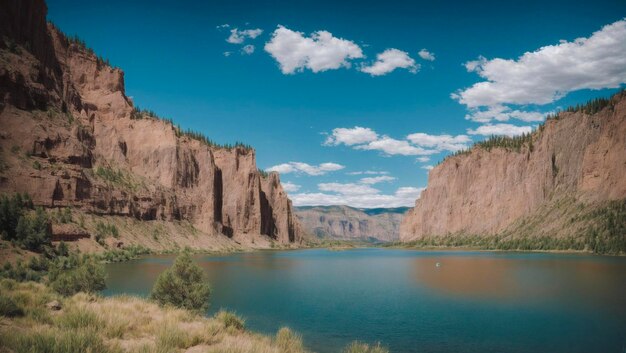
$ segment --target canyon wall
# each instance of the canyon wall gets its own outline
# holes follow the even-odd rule
[[[35,204],[50,207],[70,206],[90,214],[125,216],[140,220],[188,221],[207,235],[223,235],[237,240],[263,236],[281,243],[299,243],[302,239],[302,233],[293,214],[291,202],[282,188],[278,175],[274,173],[267,175],[257,169],[254,150],[246,146],[219,147],[180,131],[170,122],[137,111],[125,92],[123,71],[111,66],[78,41],[69,39],[51,24],[46,22],[46,4],[42,0],[2,1],[0,19],[0,193],[25,192],[31,195]]]
[[[542,224],[535,224],[533,228],[547,236],[567,235],[561,229],[566,229],[571,217],[563,203],[575,203],[590,208],[611,200],[620,200],[626,198],[626,95],[623,91],[614,96],[600,110],[590,114],[588,108],[559,113],[557,117],[548,119],[543,126],[533,132],[532,137],[518,149],[499,147],[488,148],[477,144],[467,152],[446,158],[443,162],[430,171],[427,188],[416,202],[414,208],[407,213],[401,225],[400,236],[402,241],[418,240],[425,237],[438,237],[455,234],[464,235],[495,235],[507,232],[514,237],[513,226],[519,228],[526,218]],[[555,214],[551,219],[546,214]]]

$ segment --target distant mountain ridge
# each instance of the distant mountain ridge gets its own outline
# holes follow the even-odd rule
[[[364,209],[341,205],[334,205],[330,206],[302,206],[294,208],[295,214],[306,233],[322,238],[349,240],[382,241],[395,241],[399,239],[399,227],[404,214],[409,209],[408,207]]]

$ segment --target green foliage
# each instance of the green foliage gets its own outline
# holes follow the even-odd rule
[[[389,350],[383,347],[378,343],[375,345],[371,345],[357,341],[354,341],[346,347],[343,351],[343,353],[389,353]]]
[[[41,163],[39,161],[35,160],[32,164],[33,168],[37,170],[41,170],[42,168]]]
[[[0,316],[11,317],[19,317],[24,316],[24,312],[23,308],[18,305],[12,298],[0,293]]]
[[[20,217],[17,225],[15,229],[15,238],[24,248],[34,251],[42,251],[44,246],[51,244],[51,231],[48,217],[44,210],[40,207],[38,207],[34,215],[26,214]]]
[[[170,305],[194,311],[205,311],[208,307],[211,290],[207,280],[206,280],[202,269],[193,262],[189,252],[185,252],[177,257],[172,267],[160,274],[151,292],[151,299],[162,305]]]
[[[261,176],[261,177],[266,178],[269,176],[269,173],[266,171],[262,169],[258,169],[258,171]]]
[[[177,128],[177,134],[179,137],[184,136],[201,142],[206,145],[211,147],[230,150],[238,148],[241,148],[248,151],[253,149],[250,145],[240,142],[236,142],[233,144],[219,144],[211,140],[207,136],[200,132],[189,129],[184,131],[178,126]]]
[[[400,244],[404,247],[433,248],[431,247],[449,247],[472,248],[494,250],[524,251],[543,250],[547,250],[580,251],[585,250],[585,242],[581,239],[573,237],[560,238],[548,236],[542,236],[530,237],[526,236],[514,237],[503,237],[488,235],[478,235],[456,234],[455,235],[437,236],[427,236],[423,237],[418,240]],[[394,246],[394,244],[389,244],[385,246]]]
[[[65,257],[69,256],[69,250],[65,242],[63,241],[61,241],[58,245],[56,251],[59,257]]]
[[[103,266],[96,257],[85,255],[81,256],[74,254],[67,257],[57,257],[49,270],[49,278],[50,286],[57,292],[63,295],[68,296],[81,292],[93,293],[101,290],[105,288],[105,271]]]
[[[626,254],[626,199],[623,200],[613,201],[606,206],[593,211],[587,218],[593,220],[593,224],[587,232],[586,237],[586,242],[590,250],[597,253],[608,254]]]
[[[15,193],[11,198],[5,195],[0,196],[0,233],[5,240],[12,240],[16,239],[16,229],[20,218],[24,216],[26,210],[34,208],[32,202],[29,196],[26,194]]]
[[[499,136],[493,135],[487,139],[476,143],[475,146],[485,149],[489,151],[493,148],[503,148],[510,151],[514,150],[520,152],[522,147],[528,144],[532,143],[533,135],[532,133],[526,133],[516,136],[511,137],[505,136]]]
[[[20,259],[14,264],[8,263],[10,262],[5,263],[0,271],[0,278],[8,278],[19,282],[32,281],[40,281],[45,275],[49,265],[47,259],[42,257],[33,257],[27,263]]]
[[[134,259],[142,255],[149,254],[150,250],[146,248],[139,245],[134,246],[130,246],[122,249],[109,250],[101,254],[97,255],[100,260],[109,263],[122,262]]]
[[[111,236],[115,238],[119,238],[119,232],[117,228],[114,224],[109,224],[99,221],[96,225],[95,239],[99,244],[103,245],[105,237]]]
[[[245,320],[242,318],[231,312],[223,310],[221,310],[215,314],[215,318],[223,324],[227,328],[233,328],[237,330],[241,331],[245,329]]]
[[[64,224],[73,222],[72,210],[68,207],[66,207],[61,209],[57,209],[55,213],[54,212],[54,217],[57,222],[60,223]]]
[[[601,98],[597,98],[590,100],[584,104],[576,104],[578,105],[568,107],[565,111],[570,112],[583,112],[586,114],[594,114],[602,110],[607,107],[613,108],[613,101],[609,98],[605,98],[599,97]]]

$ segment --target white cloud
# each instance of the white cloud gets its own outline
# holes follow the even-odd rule
[[[471,109],[470,113],[465,116],[466,119],[482,123],[487,123],[493,120],[500,121],[507,121],[511,119],[515,119],[527,122],[539,122],[544,120],[546,115],[553,112],[540,113],[542,112],[532,112],[516,110],[512,110],[511,108],[501,105],[495,105],[482,110],[477,108]]]
[[[242,54],[249,55],[253,54],[255,50],[255,46],[250,44],[246,45],[242,48]]]
[[[330,32],[322,30],[312,33],[310,37],[306,37],[302,32],[293,31],[283,26],[279,25],[277,29],[273,32],[271,40],[265,44],[264,48],[278,63],[283,74],[291,74],[308,69],[316,73],[333,69],[338,69],[342,67],[349,67],[351,59],[363,58],[363,54],[361,48],[352,41],[335,37]]]
[[[389,155],[403,155],[407,156],[414,155],[429,155],[439,152],[435,150],[429,150],[414,146],[407,141],[394,139],[388,136],[383,136],[377,140],[364,145],[358,145],[353,148],[363,150],[377,150]]]
[[[468,71],[475,72],[485,80],[452,95],[456,100],[470,108],[485,106],[496,106],[504,104],[536,104],[541,105],[551,103],[572,91],[587,89],[617,88],[626,81],[626,18],[611,24],[607,25],[587,38],[578,38],[571,42],[562,41],[558,44],[546,46],[524,54],[516,60],[498,58],[490,60],[483,58],[465,63]]]
[[[472,142],[471,138],[465,135],[460,135],[454,136],[445,134],[443,135],[431,135],[424,133],[414,133],[407,136],[407,139],[416,145],[428,148],[433,148],[439,151],[452,151],[452,152],[468,148],[468,143]]]
[[[217,25],[216,28],[217,29],[229,28],[231,26],[228,24],[223,24],[221,25]]]
[[[485,136],[498,135],[505,135],[510,137],[523,134],[524,133],[530,133],[533,129],[529,126],[517,126],[509,124],[487,124],[481,126],[476,129],[468,129],[468,134],[473,135],[481,135]]]
[[[263,30],[258,28],[254,29],[239,30],[238,28],[234,28],[230,30],[230,36],[225,40],[229,43],[234,44],[242,44],[247,38],[254,39],[263,33]]]
[[[344,193],[340,194],[318,193],[305,193],[295,194],[290,196],[295,206],[332,205],[347,205],[355,207],[364,208],[393,207],[412,206],[419,197],[424,188],[408,187],[400,187],[392,194],[382,194],[377,190],[372,188],[375,192],[368,194],[364,194],[358,193],[354,194]],[[343,191],[346,192],[350,188],[344,188]]]
[[[386,175],[382,175],[382,176],[371,177],[361,178],[359,182],[363,184],[366,184],[371,185],[383,182],[389,182],[394,180],[397,178]]]
[[[322,163],[316,166],[301,162],[290,162],[273,166],[267,169],[267,171],[273,171],[277,172],[281,174],[298,173],[303,173],[314,176],[323,175],[329,172],[340,170],[345,168],[344,166],[336,163],[326,162],[328,163]]]
[[[286,193],[297,192],[301,187],[301,186],[290,182],[281,182],[283,189]]]
[[[320,191],[331,192],[335,192],[344,195],[363,195],[376,194],[380,191],[368,185],[363,184],[349,183],[322,183],[317,185]]]
[[[426,166],[422,166],[421,168],[429,171],[433,169],[435,167],[431,165],[424,165]]]
[[[228,57],[233,53],[229,51],[225,51],[224,53],[223,51],[223,55],[226,57]]]
[[[419,157],[415,159],[419,162],[427,162],[431,159],[428,157]]]
[[[435,56],[434,53],[429,52],[428,50],[424,48],[425,49],[421,49],[418,54],[423,60],[433,61],[435,60]]]
[[[386,171],[374,171],[368,170],[366,171],[361,171],[349,172],[345,174],[352,175],[386,175],[390,173]]]
[[[324,145],[335,145],[344,144],[349,146],[366,143],[374,141],[378,138],[378,134],[370,128],[365,128],[357,126],[353,128],[335,128],[325,141]]]
[[[388,155],[426,156],[444,151],[456,151],[468,148],[468,144],[472,142],[471,138],[465,135],[431,135],[423,133],[416,133],[408,135],[404,140],[395,139],[385,135],[381,136],[372,129],[357,126],[353,128],[335,128],[325,141],[323,145],[338,145],[343,144],[359,150],[376,150]],[[427,158],[419,161],[429,161]]]
[[[412,73],[416,73],[419,69],[421,65],[416,64],[415,60],[410,57],[408,53],[394,48],[392,48],[384,51],[384,52],[377,54],[376,61],[370,66],[365,66],[361,68],[361,71],[369,74],[373,76],[377,76],[384,75],[393,71],[398,68],[406,69]]]

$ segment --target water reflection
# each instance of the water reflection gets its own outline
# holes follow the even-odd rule
[[[416,282],[444,295],[473,300],[496,300],[520,303],[524,302],[552,300],[556,299],[564,304],[593,303],[598,306],[603,306],[613,309],[626,304],[626,300],[614,293],[626,293],[626,282],[624,278],[626,267],[625,261],[613,261],[609,258],[587,258],[581,257],[543,258],[521,253],[518,259],[515,255],[453,256],[445,256],[415,257],[412,261],[412,272]]]

